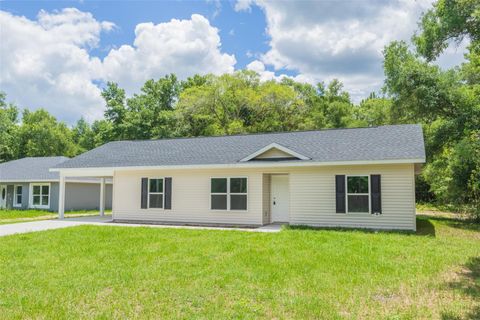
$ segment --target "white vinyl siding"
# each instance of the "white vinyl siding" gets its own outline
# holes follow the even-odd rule
[[[330,166],[294,168],[290,167],[238,169],[203,169],[131,171],[115,171],[114,205],[113,218],[119,220],[217,224],[258,225],[269,222],[265,215],[269,215],[269,190],[263,190],[271,185],[267,179],[269,173],[289,174],[290,223],[300,225],[395,229],[415,230],[414,164],[386,164],[384,165]],[[335,205],[335,175],[370,175],[381,174],[381,188],[382,214],[377,216],[369,214],[336,214]],[[210,210],[211,177],[248,177],[247,211]],[[154,209],[140,210],[141,186],[141,177],[167,176],[172,177],[172,210]]]
[[[346,166],[319,167],[315,169],[296,170],[290,173],[290,224],[336,227],[375,228],[384,229],[400,229],[415,230],[415,202],[414,169],[413,163],[392,165]],[[381,174],[381,191],[382,215],[360,214],[335,214],[335,174],[350,175]]]
[[[114,205],[113,218],[119,220],[127,220],[189,223],[251,225],[262,225],[262,172],[251,172],[243,170],[153,170],[151,171],[127,172],[115,172]],[[247,210],[211,210],[210,198],[211,194],[211,177],[246,177],[248,182]],[[140,210],[141,196],[141,177],[167,176],[172,177],[172,210],[167,210],[151,208],[147,210]]]

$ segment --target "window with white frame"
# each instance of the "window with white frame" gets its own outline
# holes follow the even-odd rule
[[[230,178],[230,184],[229,182],[230,190],[230,210],[247,210],[247,178]]]
[[[211,210],[247,210],[247,178],[241,177],[232,177],[230,178],[211,178]]]
[[[152,178],[154,179],[149,179],[149,189],[148,198],[149,208],[163,208],[164,186],[164,179],[162,178]]]
[[[20,207],[22,206],[23,196],[23,186],[19,185],[15,185],[14,188],[14,197],[13,206],[16,207]]]
[[[369,213],[370,209],[369,180],[369,175],[363,176],[346,176],[347,192],[347,212],[352,213]]]
[[[33,184],[31,190],[31,206],[35,208],[49,208],[50,192],[50,185],[48,184]]]

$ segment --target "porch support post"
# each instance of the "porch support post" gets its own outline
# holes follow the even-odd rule
[[[59,190],[59,195],[58,214],[58,218],[60,219],[64,219],[65,201],[65,177],[60,171]]]
[[[105,214],[105,178],[101,178],[100,189],[100,216],[104,216]]]

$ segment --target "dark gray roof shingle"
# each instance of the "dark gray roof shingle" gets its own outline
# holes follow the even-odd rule
[[[293,160],[303,162],[307,161],[322,162],[349,161],[424,159],[425,153],[422,129],[420,125],[394,125],[365,128],[339,129],[281,133],[253,134],[213,137],[181,138],[153,140],[111,142],[57,165],[56,168],[91,168],[114,167],[155,166],[186,165],[230,164],[238,163],[243,158],[272,143],[277,143],[312,159],[310,160]]]
[[[30,181],[53,180],[59,180],[59,172],[50,172],[49,169],[69,159],[68,157],[29,157],[0,164],[0,181],[10,181],[14,180],[19,181]]]

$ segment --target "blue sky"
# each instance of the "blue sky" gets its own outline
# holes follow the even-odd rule
[[[378,91],[383,84],[382,49],[392,40],[409,40],[423,11],[431,7],[431,0],[349,1],[267,1],[263,0],[199,1],[86,1],[0,1],[0,90],[7,92],[7,99],[22,107],[33,109],[43,107],[62,120],[72,123],[83,116],[90,121],[101,118],[104,108],[101,92],[102,85],[108,81],[118,82],[130,95],[136,92],[147,79],[160,77],[168,73],[175,73],[182,79],[197,73],[211,73],[218,74],[243,69],[250,69],[258,72],[263,80],[276,79],[286,76],[308,83],[328,82],[335,78],[341,79],[354,101],[359,101],[373,91]],[[443,67],[449,67],[462,61],[463,46],[450,48],[437,62]]]

